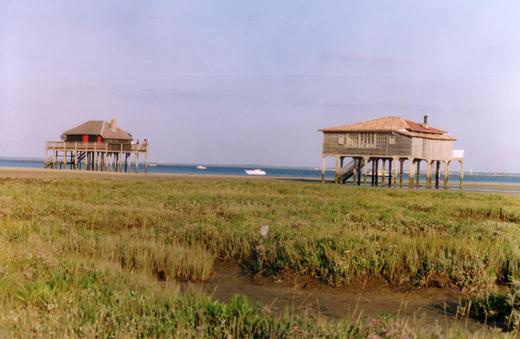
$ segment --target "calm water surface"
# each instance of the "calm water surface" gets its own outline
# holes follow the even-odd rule
[[[208,165],[206,170],[198,170],[195,165],[156,164],[156,166],[149,166],[149,173],[199,174],[216,175],[246,176],[245,169],[255,169],[255,166],[250,167],[232,166],[214,166]],[[263,167],[262,169],[266,172],[266,176],[273,177],[310,179],[319,179],[321,176],[319,168],[295,168],[273,167]],[[494,184],[520,184],[520,175],[509,175],[488,173],[484,174],[475,174],[465,173],[465,182],[474,182]],[[39,168],[43,168],[43,162],[32,160],[5,160],[0,159],[0,167]],[[455,173],[450,175],[450,181],[455,182],[459,181],[459,176]],[[328,170],[325,175],[329,179],[333,179],[334,175],[333,171]],[[496,188],[491,187],[489,188],[478,188],[479,191],[496,191]],[[513,189],[502,189],[499,191],[508,191],[520,193],[520,189],[511,188]],[[475,189],[467,187],[467,190]]]

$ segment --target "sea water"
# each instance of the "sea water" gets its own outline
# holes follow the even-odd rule
[[[321,179],[321,172],[319,168],[301,168],[261,166],[252,165],[246,166],[204,165],[208,168],[204,170],[197,169],[197,165],[163,164],[157,164],[154,166],[148,166],[148,173],[163,173],[212,175],[247,176],[244,170],[260,168],[263,169],[268,177],[294,178],[309,179]],[[465,182],[474,182],[496,184],[520,184],[520,174],[505,174],[483,173],[466,173],[464,178]],[[43,161],[39,160],[0,159],[0,167],[25,168],[43,168]],[[454,183],[459,181],[459,174],[452,173],[450,176],[450,182]],[[334,179],[334,170],[326,170],[326,179]],[[140,172],[142,173],[144,169],[141,163]],[[424,175],[421,175],[421,182],[425,180]],[[405,173],[405,183],[407,178]]]

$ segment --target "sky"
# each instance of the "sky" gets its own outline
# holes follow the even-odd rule
[[[322,138],[318,128],[353,122],[396,114],[419,122],[428,113],[430,125],[447,130],[458,139],[454,148],[465,150],[466,170],[520,172],[519,140],[517,136],[520,125],[520,1],[444,0],[383,0],[379,1],[319,0],[256,1],[240,0],[202,1],[136,0],[0,0],[0,156],[43,157],[44,142],[58,139],[62,132],[85,121],[117,118],[120,126],[138,138],[147,138],[150,143],[152,160],[178,163],[255,164],[290,166],[320,166]]]

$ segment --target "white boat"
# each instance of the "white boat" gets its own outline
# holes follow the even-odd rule
[[[198,165],[196,168],[199,170],[205,170],[208,168],[206,166]]]
[[[158,165],[155,163],[151,163],[147,165],[151,167],[155,167]]]
[[[261,176],[265,176],[266,174],[266,172],[260,169],[255,169],[253,170],[245,170],[246,174],[251,175]]]
[[[392,175],[388,172],[386,172],[385,171],[384,176],[382,171],[379,171],[378,173],[378,177],[389,177]],[[367,174],[369,177],[375,176],[374,173],[375,172],[371,172]]]

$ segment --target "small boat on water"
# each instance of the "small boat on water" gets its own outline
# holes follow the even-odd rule
[[[207,168],[207,167],[202,165],[198,165],[196,168],[199,170],[206,170]]]
[[[246,174],[251,175],[261,176],[265,176],[266,174],[266,172],[260,169],[255,169],[253,170],[245,170]]]
[[[382,171],[379,171],[378,173],[378,177],[391,177],[391,174],[387,172],[384,173],[384,176]],[[372,177],[376,175],[375,174],[374,172],[371,172],[367,174],[368,177]]]
[[[156,167],[158,165],[155,163],[149,163],[148,166],[152,167]]]

